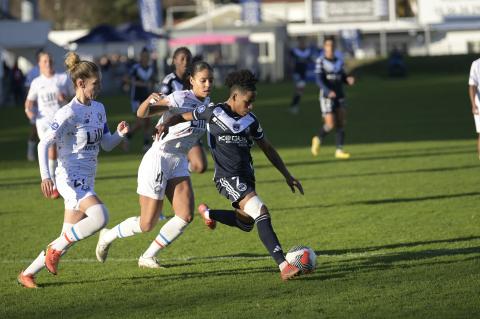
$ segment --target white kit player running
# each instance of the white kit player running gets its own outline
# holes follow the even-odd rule
[[[187,153],[191,148],[206,131],[205,121],[190,121],[171,127],[167,135],[162,139],[156,138],[152,146],[144,156],[138,170],[138,185],[137,190],[141,211],[139,216],[130,217],[111,229],[101,230],[96,250],[97,259],[102,263],[106,260],[109,248],[113,241],[119,238],[123,238],[150,231],[155,227],[162,210],[165,194],[172,205],[175,216],[166,222],[155,239],[138,260],[139,267],[152,268],[161,268],[156,256],[159,251],[170,244],[181,235],[193,218],[194,208],[194,196],[188,168]],[[176,91],[166,97],[154,93],[140,105],[136,116],[143,117],[153,116],[161,114],[164,121],[176,114],[189,112],[202,105],[208,105],[210,91],[213,85],[213,69],[207,63],[200,61],[193,64],[189,79],[192,90]]]
[[[29,267],[20,273],[17,279],[20,284],[27,288],[36,288],[35,276],[44,266],[53,274],[57,274],[57,269],[60,258],[75,242],[85,239],[104,227],[108,221],[108,210],[95,193],[94,186],[97,164],[97,159],[100,146],[108,152],[121,142],[122,138],[129,130],[128,124],[124,121],[120,122],[115,133],[111,134],[108,128],[104,105],[94,100],[100,90],[101,76],[99,67],[95,63],[88,61],[81,61],[78,55],[74,53],[69,53],[66,58],[65,63],[71,76],[76,92],[73,100],[56,113],[52,124],[39,143],[38,150],[41,178],[42,178],[41,188],[45,197],[50,197],[53,191],[52,172],[47,164],[47,150],[50,145],[57,143],[59,155],[59,164],[56,171],[56,177],[58,190],[64,199],[65,205],[64,222],[60,236],[48,245],[46,252],[42,251]]]
[[[33,80],[30,86],[28,94],[25,103],[25,111],[27,116],[31,121],[35,120],[38,135],[40,139],[44,138],[47,131],[52,123],[53,118],[55,114],[66,101],[67,95],[69,95],[68,82],[68,76],[64,73],[55,73],[53,66],[53,61],[51,55],[45,51],[38,54],[38,62],[40,75]],[[48,163],[50,172],[54,172],[57,164],[57,155],[55,143],[49,149]],[[59,198],[58,192],[55,188],[51,198]],[[54,177],[52,177],[55,183]]]
[[[480,160],[480,116],[479,112],[480,104],[480,96],[479,98],[480,90],[480,59],[477,59],[472,63],[468,82],[469,86],[469,96],[476,129],[477,134],[478,132],[477,147],[478,155]]]

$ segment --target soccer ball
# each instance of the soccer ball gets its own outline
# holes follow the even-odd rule
[[[305,246],[294,246],[288,251],[286,255],[286,259],[288,263],[299,268],[302,274],[310,273],[314,271],[316,264],[316,255],[313,249],[309,247]]]

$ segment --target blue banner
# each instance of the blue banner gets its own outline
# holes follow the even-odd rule
[[[242,20],[245,24],[250,25],[258,25],[261,21],[261,0],[241,0],[240,3],[242,7]]]
[[[162,28],[163,25],[161,0],[138,0],[138,4],[142,23],[142,26],[145,31],[155,32]]]

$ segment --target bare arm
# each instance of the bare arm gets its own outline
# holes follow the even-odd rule
[[[165,112],[169,110],[169,101],[163,96],[157,93],[152,93],[146,100],[141,103],[137,111],[137,117],[142,118],[146,118],[151,117],[155,115],[160,115]],[[150,103],[151,101],[155,101],[154,103]]]
[[[295,186],[303,196],[304,193],[303,188],[300,182],[292,176],[286,167],[282,159],[278,153],[269,141],[265,137],[256,141],[258,146],[259,146],[269,160],[278,171],[284,176],[287,183],[290,187],[293,193],[295,191]]]
[[[478,114],[479,112],[478,107],[475,102],[475,97],[477,93],[477,87],[472,85],[470,85],[469,88],[469,95],[472,109],[472,113],[474,114]]]
[[[35,115],[34,108],[34,101],[26,99],[25,102],[25,112],[27,117],[31,120],[32,120]]]
[[[157,125],[156,128],[155,139],[158,139],[163,137],[163,136],[168,134],[168,131],[169,127],[173,126],[180,123],[193,120],[193,112],[189,112],[185,113],[177,114],[171,117],[164,122]]]

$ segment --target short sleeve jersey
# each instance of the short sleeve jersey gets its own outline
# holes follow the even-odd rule
[[[176,74],[172,72],[172,73],[168,74],[162,81],[160,92],[165,95],[168,95],[176,91],[178,91],[183,90],[184,86],[183,82],[182,81]]]
[[[130,72],[130,76],[133,80],[145,82],[150,82],[154,81],[155,77],[155,70],[153,66],[154,65],[150,65],[145,68],[141,64],[137,63],[132,66]],[[138,101],[143,102],[149,95],[151,93],[148,87],[143,86],[131,85],[131,101]]]
[[[290,51],[290,55],[294,63],[294,70],[293,72],[302,76],[303,77],[305,77],[309,64],[314,61],[313,56],[314,51],[310,48],[301,49],[299,48],[294,48]]]
[[[104,134],[109,133],[105,110],[103,104],[93,101],[88,105],[81,104],[75,97],[72,101],[60,109],[56,114],[45,138],[54,140],[57,145],[58,159],[58,166],[67,170],[65,171],[88,176],[94,176],[96,171],[98,155],[101,141]]]
[[[196,108],[193,112],[194,119],[207,121],[208,137],[208,141],[215,164],[215,174],[214,179],[218,179],[224,177],[240,176],[246,179],[255,180],[254,175],[253,162],[250,151],[254,140],[260,140],[265,137],[263,130],[259,122],[253,113],[249,113],[243,117],[231,111],[230,107],[223,103],[215,105],[213,103],[207,106],[203,106]]]
[[[195,120],[177,124],[169,128],[168,134],[158,141],[155,141],[152,147],[160,147],[165,151],[170,153],[185,154],[193,147],[198,140],[206,131],[206,123],[202,120]],[[181,91],[176,91],[166,97],[169,101],[170,109],[162,115],[159,121],[161,123],[174,115],[193,111],[199,107],[205,107],[210,102],[210,98],[207,97],[204,101],[199,100],[191,90],[185,90]]]
[[[41,75],[35,78],[32,82],[27,96],[27,100],[36,102],[38,106],[38,111],[37,120],[41,120],[43,119],[51,121],[56,113],[60,108],[59,99],[60,94],[66,96],[70,93],[68,87],[68,77],[64,74],[55,73],[52,77],[48,77]]]
[[[327,89],[335,92],[338,98],[344,97],[343,85],[346,79],[346,74],[344,68],[344,60],[336,56],[331,60],[326,58],[323,54],[316,60],[315,74],[316,72],[318,79]],[[325,98],[328,92],[324,92]]]
[[[475,102],[478,108],[479,106],[480,108],[480,99],[479,95],[480,91],[480,59],[478,59],[473,62],[471,66],[468,84],[471,86],[475,86],[477,88],[477,92],[475,96]]]

